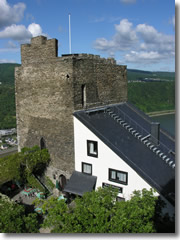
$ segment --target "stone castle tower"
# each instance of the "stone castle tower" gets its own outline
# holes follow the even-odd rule
[[[126,66],[116,65],[115,59],[105,59],[95,55],[83,54],[78,54],[62,55],[62,57],[58,57],[58,41],[55,39],[48,39],[42,35],[31,39],[31,44],[25,44],[21,46],[21,55],[22,65],[15,70],[16,94],[17,131],[19,143],[19,150],[25,146],[30,147],[37,145],[48,148],[51,158],[53,166],[61,170],[63,174],[70,173],[74,170],[74,149],[73,112],[79,110],[107,105],[122,102],[127,100],[127,87]]]

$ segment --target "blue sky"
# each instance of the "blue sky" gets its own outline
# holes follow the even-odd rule
[[[157,71],[175,71],[175,2],[172,0],[0,0],[0,63],[7,62],[16,62],[21,63],[20,52],[20,44],[30,42],[31,37],[40,35],[44,35],[50,38],[57,38],[59,45],[59,55],[69,53],[68,30],[68,15],[71,14],[72,53],[88,53],[101,55],[101,57],[114,57],[118,64],[127,65],[128,68]]]

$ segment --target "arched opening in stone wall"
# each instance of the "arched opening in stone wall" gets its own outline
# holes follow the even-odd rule
[[[86,92],[86,86],[84,83],[81,87],[82,99],[82,107],[86,107],[86,99],[87,101]]]
[[[44,149],[46,149],[46,144],[44,139],[43,136],[40,140],[40,146],[41,150]]]
[[[59,177],[59,182],[61,190],[62,191],[63,191],[66,184],[66,178],[62,173]]]

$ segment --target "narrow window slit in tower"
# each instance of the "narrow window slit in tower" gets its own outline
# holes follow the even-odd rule
[[[46,144],[44,139],[43,136],[40,140],[40,146],[41,150],[44,149],[46,149]]]
[[[86,86],[84,83],[81,88],[82,94],[82,107],[86,107]]]

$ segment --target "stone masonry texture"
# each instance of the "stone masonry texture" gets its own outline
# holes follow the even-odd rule
[[[47,40],[45,36],[39,36],[31,39],[31,44],[25,44],[21,46],[21,58],[22,62],[21,66],[15,69],[16,97],[17,132],[19,143],[19,150],[25,146],[30,147],[40,144],[41,139],[43,138],[46,146],[50,153],[52,166],[60,170],[66,175],[72,174],[74,168],[74,140],[73,117],[73,112],[77,110],[98,107],[111,104],[127,101],[127,79],[126,66],[117,65],[113,58],[108,59],[100,58],[100,56],[87,54],[68,54],[61,57],[57,57],[58,47],[58,41],[54,39]]]

